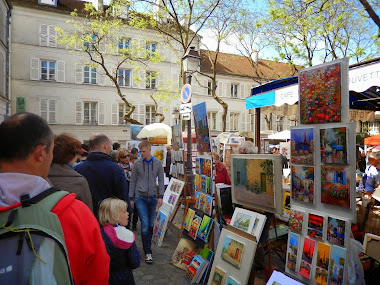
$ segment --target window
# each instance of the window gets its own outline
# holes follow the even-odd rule
[[[280,116],[279,117],[278,116],[276,120],[277,126],[277,132],[280,132],[284,130],[284,117]]]
[[[217,125],[216,121],[217,113],[215,112],[208,112],[207,115],[208,119],[209,127],[211,130],[215,130],[217,129],[216,126]]]
[[[379,123],[377,122],[367,122],[367,126],[370,134],[372,135],[379,134]]]
[[[231,84],[231,97],[234,98],[238,98],[238,85],[236,84]]]
[[[130,109],[130,107],[123,103],[121,103],[120,105],[119,103],[118,114],[118,124],[121,125],[126,124],[125,119],[124,121],[124,116]]]
[[[41,74],[41,80],[46,80],[53,81],[55,80],[56,68],[56,63],[57,62],[53,61],[40,60]]]
[[[119,69],[118,72],[118,82],[119,86],[131,86],[131,79],[130,81],[131,71],[128,69]]]
[[[148,105],[144,108],[146,108],[146,120],[145,124],[148,125],[154,123],[155,123],[155,113],[154,108],[156,107],[152,105]]]
[[[230,113],[230,130],[233,131],[237,131],[238,129],[238,124],[239,114],[237,113]]]
[[[147,55],[148,58],[151,57],[156,50],[157,46],[157,43],[152,42],[148,42],[146,45]]]
[[[129,54],[130,43],[130,39],[128,38],[121,38],[119,41],[119,53],[127,55]]]
[[[156,89],[156,80],[157,76],[156,72],[146,72],[146,89]]]
[[[96,68],[92,68],[88,66],[85,66],[84,69],[84,83],[93,84],[97,84],[97,75]]]
[[[208,81],[208,90],[207,94],[210,96],[212,96],[212,94],[213,82],[212,81]]]
[[[83,124],[92,125],[96,125],[98,124],[97,119],[97,115],[98,103],[96,102],[84,102],[83,105],[84,114],[83,119]]]
[[[97,42],[97,36],[94,34],[92,34],[92,36],[88,33],[87,32],[84,36],[84,44],[83,42],[84,50],[94,51],[94,46]]]

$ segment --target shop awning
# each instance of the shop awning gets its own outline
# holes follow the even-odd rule
[[[380,145],[380,135],[374,135],[376,136],[372,136],[364,139],[364,145]]]

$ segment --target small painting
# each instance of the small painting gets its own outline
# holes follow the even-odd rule
[[[304,212],[299,211],[292,209],[291,209],[290,213],[289,224],[289,228],[290,230],[300,234],[302,234],[303,223],[304,217]]]
[[[315,275],[315,279],[314,281],[318,284],[323,285],[327,285],[328,275],[328,270],[326,270],[320,267],[316,267]]]
[[[212,212],[212,203],[213,199],[212,196],[206,195],[205,194],[206,200],[204,208],[204,212],[209,215],[211,216]]]
[[[137,148],[138,150],[138,144],[142,141],[126,141],[126,148],[129,152],[130,150],[131,152],[132,148]]]
[[[330,257],[330,246],[331,245],[320,242],[318,244],[317,255],[317,259],[315,277],[315,282],[318,284],[323,285],[327,285],[328,276],[328,272]]]
[[[201,191],[201,175],[199,174],[195,174],[195,190],[197,191]]]
[[[321,202],[324,203],[347,208],[350,208],[350,181],[349,166],[331,166],[321,165],[321,181],[322,189],[321,198]]]
[[[155,136],[157,137],[152,137],[148,138],[148,140],[152,145],[155,144],[159,144],[161,145],[168,144],[168,137],[166,136]]]
[[[308,218],[308,228],[307,233],[310,237],[318,239],[323,239],[323,233],[324,217],[322,216],[317,215],[309,213]]]
[[[210,159],[204,158],[200,158],[199,162],[200,174],[202,174],[211,177],[212,173],[212,160]]]
[[[181,124],[177,124],[173,126],[172,127],[172,144],[173,150],[177,151],[181,149],[183,149],[183,141],[182,132],[182,128]]]
[[[347,127],[341,127],[339,128],[331,128],[321,129],[320,132],[321,157],[321,162],[327,164],[347,164],[348,159],[347,158],[348,154],[347,149]]]
[[[344,281],[344,269],[346,257],[346,249],[338,246],[333,245],[332,247],[329,273],[330,275],[329,280],[329,284],[340,285],[345,284]]]
[[[291,193],[292,199],[309,203],[314,203],[314,167],[310,166],[297,166],[291,165],[291,187],[292,185]]]
[[[297,164],[305,164],[312,165],[314,162],[314,151],[313,128],[304,128],[302,129],[291,129],[291,162]]]
[[[142,140],[139,138],[137,138],[137,136],[141,130],[146,126],[144,125],[133,125],[133,124],[130,126],[131,140],[140,141]]]
[[[161,161],[163,167],[167,166],[166,165],[166,159],[167,151],[166,146],[151,146],[151,154],[160,161]]]
[[[158,211],[155,221],[153,229],[152,240],[157,246],[161,246],[164,236],[167,227],[168,219],[168,215],[162,211]]]
[[[300,120],[300,124],[307,124],[341,122],[341,63],[332,63],[334,64],[325,65],[318,67],[306,69],[299,72],[299,100]]]
[[[209,217],[206,215],[204,215],[197,234],[200,239],[206,242],[207,242],[210,232],[212,228],[213,223],[213,219]]]
[[[299,274],[300,274],[306,278],[310,279],[311,267],[311,265],[314,253],[315,245],[315,241],[307,237],[305,237],[303,247],[302,257],[300,269]]]
[[[184,226],[184,230],[185,228],[188,232],[190,230],[191,224],[192,221],[195,214],[195,211],[192,209],[188,208],[187,214],[185,219]]]
[[[257,214],[256,212],[251,211],[244,209],[236,207],[230,223],[232,226],[237,228],[245,232],[250,233],[253,231],[253,227],[254,227]]]
[[[191,283],[195,283],[196,279],[198,278],[197,273],[199,276],[200,272],[201,271],[202,271],[208,263],[204,258],[199,255],[198,255],[194,257],[190,264],[186,269],[185,274],[185,278]]]
[[[208,261],[207,267],[201,279],[200,283],[204,283],[206,282],[206,278],[211,267],[211,263],[214,253],[214,252],[209,249],[205,246],[204,246],[199,253],[199,255],[203,257],[204,259]]]
[[[330,243],[341,246],[344,246],[345,241],[346,221],[331,217],[328,217],[327,235],[327,239]]]
[[[285,192],[284,194],[283,201],[283,210],[284,214],[285,214],[289,215],[291,206],[290,205],[290,194],[289,192]]]
[[[294,233],[290,232],[289,237],[287,253],[287,265],[285,266],[291,270],[296,271],[297,257],[299,245],[300,237],[299,235]]]
[[[214,274],[212,277],[212,280],[211,285],[223,285],[226,277],[227,276],[225,271],[224,271],[218,267],[215,267]]]
[[[240,285],[240,283],[236,281],[233,277],[229,276],[228,277],[226,284],[227,285]]]
[[[171,259],[170,264],[171,264],[183,270],[186,270],[186,268],[190,263],[194,256],[198,254],[199,250],[195,243],[187,239],[183,238],[179,241],[179,242],[175,250]]]
[[[202,218],[197,215],[194,215],[194,217],[190,227],[190,229],[187,234],[195,240],[196,239],[200,224],[201,224]]]
[[[201,103],[193,106],[194,123],[195,127],[196,135],[197,149],[200,153],[207,152],[207,153],[211,152],[211,143],[209,130],[207,116],[206,104],[207,103],[203,102]]]
[[[226,236],[224,241],[222,250],[221,255],[222,259],[223,259],[231,264],[236,267],[239,268],[241,263],[242,257],[244,250],[244,244],[239,242],[240,241],[235,240],[228,236]]]

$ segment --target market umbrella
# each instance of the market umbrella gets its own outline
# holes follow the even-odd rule
[[[285,130],[280,132],[279,132],[268,136],[268,139],[277,140],[285,140],[290,139],[290,132],[289,130]]]
[[[240,136],[233,133],[227,132],[223,132],[221,133],[217,136],[217,141],[218,139],[219,143],[223,143],[224,144],[228,143],[229,139],[231,136],[234,137],[238,137]]]
[[[146,126],[138,133],[137,138],[146,138],[162,136],[166,136],[170,135],[171,137],[171,127],[168,126],[168,125],[161,123],[154,123]]]

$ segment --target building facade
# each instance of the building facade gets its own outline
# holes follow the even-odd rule
[[[9,41],[9,35],[10,13],[10,4],[8,0],[1,0],[0,3],[0,124],[9,114],[9,102],[10,104],[9,95]]]

